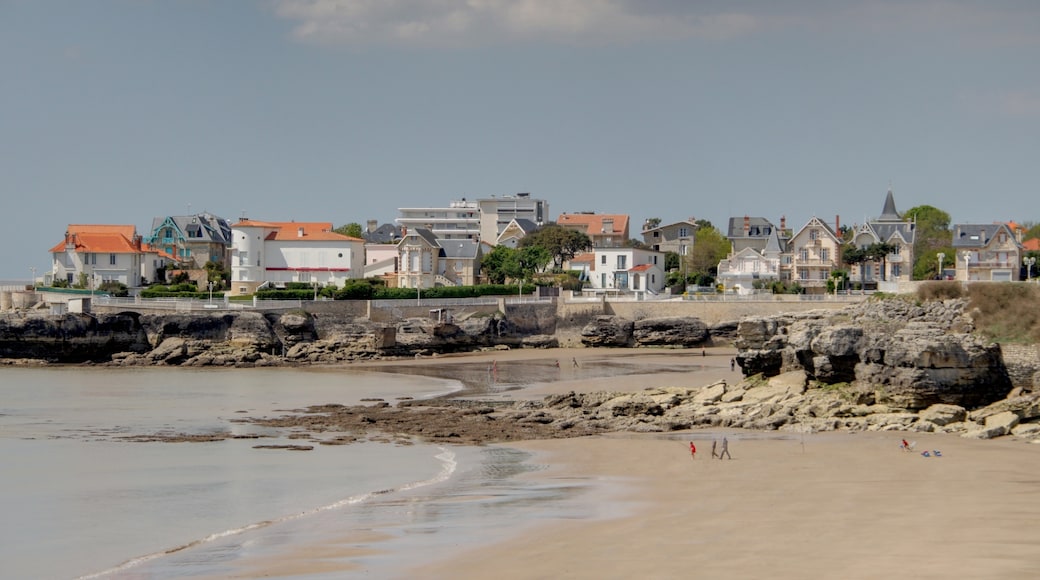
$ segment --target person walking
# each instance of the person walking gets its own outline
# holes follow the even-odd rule
[[[696,452],[696,448],[694,443],[692,440],[689,444],[690,447],[691,459],[695,459]]]
[[[574,368],[578,368],[579,366],[579,365],[575,357],[572,357],[572,365]]]
[[[736,370],[735,369],[736,363],[735,358],[731,358],[731,372]]]
[[[718,457],[717,450],[716,452],[717,446],[718,441],[713,439],[712,444],[711,457],[714,458]]]
[[[720,461],[725,456],[732,460],[732,458],[728,449],[728,440],[725,436],[722,441],[721,450],[719,454]]]

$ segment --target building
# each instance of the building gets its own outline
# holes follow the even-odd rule
[[[747,248],[755,250],[761,255],[774,236],[782,251],[786,251],[786,245],[790,236],[786,229],[786,218],[781,216],[779,229],[766,218],[745,215],[741,217],[729,217],[726,236],[732,245],[732,254],[737,254]]]
[[[597,214],[593,212],[581,212],[579,213],[564,213],[559,216],[556,223],[562,227],[579,231],[587,235],[592,242],[592,246],[598,248],[621,247],[625,246],[629,239],[629,216],[621,214]]]
[[[755,289],[756,283],[764,284],[781,279],[781,264],[784,253],[777,229],[771,229],[771,233],[767,238],[765,246],[760,250],[750,247],[745,247],[739,251],[733,252],[724,260],[719,262],[717,280],[727,290],[732,289],[737,292],[746,294]]]
[[[515,249],[519,246],[520,240],[536,230],[539,226],[532,221],[525,219],[514,219],[505,227],[493,245],[499,245]]]
[[[420,228],[427,230],[438,239],[468,239],[495,244],[502,233],[513,220],[527,220],[538,226],[545,225],[550,206],[546,200],[533,198],[527,193],[519,193],[515,195],[495,196],[473,200],[462,199],[450,202],[447,207],[399,208],[399,216],[395,221],[398,225],[411,231]]]
[[[659,294],[664,290],[666,283],[664,268],[665,257],[664,253],[651,250],[627,247],[597,247],[590,253],[582,254],[570,260],[568,268],[579,271],[581,278],[587,281],[588,288],[594,291],[610,291]]]
[[[914,246],[916,231],[916,222],[904,220],[896,210],[893,194],[890,189],[886,196],[881,216],[853,229],[852,245],[863,250],[875,244],[888,244],[892,249],[883,260],[866,260],[850,271],[850,280],[869,284],[876,281],[893,282],[908,281],[912,279],[914,259]]]
[[[51,248],[52,260],[52,281],[62,280],[70,286],[81,286],[93,289],[105,282],[117,282],[129,287],[142,285],[144,252],[142,248],[141,237],[137,235],[135,225],[102,225],[70,224],[65,232],[64,241]]]
[[[443,286],[475,285],[480,275],[480,265],[483,255],[482,244],[470,239],[439,239],[430,231],[424,228],[409,229],[405,228],[403,237],[397,246],[398,254],[397,286],[403,288],[428,288]]]
[[[680,221],[665,225],[653,225],[649,222],[644,225],[642,233],[643,243],[655,251],[666,252],[673,252],[681,257],[686,256],[694,244],[696,231],[699,227],[693,217],[686,220]]]
[[[179,266],[188,269],[202,269],[208,261],[227,266],[231,248],[231,226],[227,220],[209,213],[193,214],[195,215],[157,217],[153,219],[151,232],[143,237],[143,243],[159,249],[180,262]]]
[[[233,294],[252,294],[262,286],[279,288],[290,282],[301,282],[319,285],[342,285],[346,280],[363,277],[364,269],[364,240],[341,235],[332,231],[332,224],[327,222],[264,222],[244,218],[232,226],[231,290]]]
[[[832,271],[840,269],[842,241],[835,232],[841,228],[837,218],[833,229],[817,217],[812,217],[787,243],[787,251],[781,258],[781,280],[792,280],[808,290],[825,289]]]
[[[1020,279],[1022,247],[1006,223],[993,223],[991,224],[957,224],[953,227],[952,246],[956,253],[956,278],[960,280],[999,281],[1015,281]]]

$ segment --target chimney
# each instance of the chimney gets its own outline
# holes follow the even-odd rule
[[[836,214],[835,219],[835,232],[836,234],[840,232],[840,215]]]
[[[779,234],[784,236],[786,229],[786,218],[783,214],[780,219],[780,230]]]
[[[983,229],[980,229],[980,243],[984,245],[985,244],[987,239],[986,236],[986,231],[983,227]]]
[[[297,234],[300,238],[304,237],[304,229],[301,225],[301,227],[298,227]]]
[[[378,224],[377,220],[372,219],[368,219],[370,220],[367,220],[367,232],[370,233],[374,232],[377,228],[377,224]]]
[[[743,225],[743,235],[748,238],[750,231],[750,219],[748,215],[745,215]]]

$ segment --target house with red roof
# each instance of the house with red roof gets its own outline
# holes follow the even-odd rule
[[[278,222],[260,221],[244,218],[232,225],[231,273],[231,290],[233,294],[244,295],[253,294],[260,286],[281,287],[290,282],[312,283],[319,286],[342,285],[346,280],[364,277],[364,240],[335,233],[330,222]]]
[[[143,266],[146,253],[141,244],[141,239],[133,225],[109,225],[69,224],[63,240],[50,249],[52,256],[52,280],[63,280],[71,286],[82,286],[88,288],[96,288],[105,282],[116,282],[132,287],[142,285],[144,274]]]
[[[580,278],[586,281],[588,290],[607,292],[612,291],[641,294],[646,293],[653,295],[661,293],[666,288],[666,279],[664,269],[665,253],[645,249],[626,247],[611,247],[609,248],[594,248],[593,252],[578,255],[568,262],[568,268],[579,271]]]
[[[581,212],[579,213],[564,213],[559,216],[556,223],[562,227],[579,231],[587,235],[591,240],[593,247],[623,247],[629,239],[629,216],[621,214],[597,214],[593,212]]]

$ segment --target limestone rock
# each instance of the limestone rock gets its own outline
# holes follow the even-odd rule
[[[952,423],[964,421],[967,416],[967,412],[964,408],[957,405],[935,404],[919,412],[921,420],[928,421],[937,426],[944,426]]]
[[[709,337],[708,328],[702,321],[696,318],[680,317],[672,317],[668,318],[648,318],[633,322],[632,336],[636,344],[647,346],[663,345],[689,347],[704,343]]]
[[[634,323],[616,316],[603,315],[597,316],[581,330],[581,341],[585,346],[596,347],[622,347],[629,346],[632,342]]]

